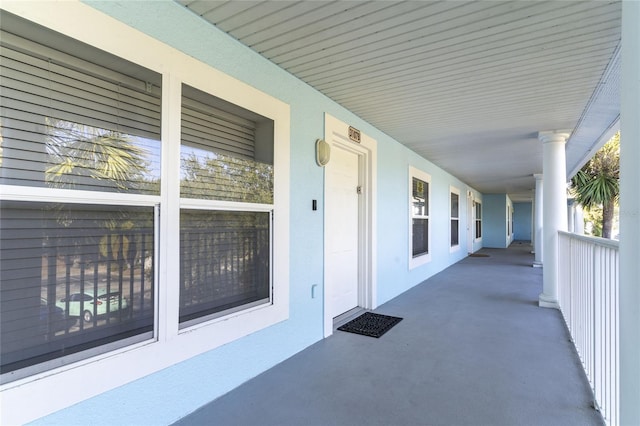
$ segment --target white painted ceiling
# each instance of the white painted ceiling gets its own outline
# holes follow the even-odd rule
[[[178,0],[185,7],[323,93],[416,152],[484,193],[508,193],[515,201],[530,200],[535,183],[533,173],[542,173],[542,146],[536,137],[539,131],[573,128],[574,132],[567,145],[567,169],[569,175],[589,158],[588,153],[602,141],[619,115],[619,54],[621,5],[619,1],[295,1],[242,1]]]

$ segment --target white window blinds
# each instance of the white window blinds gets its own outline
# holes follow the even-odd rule
[[[81,59],[3,31],[1,37],[0,57],[2,72],[0,83],[2,134],[2,157],[0,183],[17,185],[44,186],[111,191],[130,191],[138,193],[157,193],[160,161],[160,115],[161,101],[158,74],[132,65],[121,59],[110,61],[107,53],[101,56],[102,60],[133,73],[135,77]]]

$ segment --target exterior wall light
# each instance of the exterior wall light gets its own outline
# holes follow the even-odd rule
[[[325,166],[329,162],[330,158],[330,154],[331,148],[329,144],[323,139],[318,139],[316,142],[316,158],[317,164],[321,167]]]

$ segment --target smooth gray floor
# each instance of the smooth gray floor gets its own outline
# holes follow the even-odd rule
[[[537,307],[537,298],[542,289],[542,270],[532,267],[531,245],[515,243],[508,249],[482,249],[489,257],[469,257],[378,308],[376,312],[405,318],[401,322],[379,339],[339,331],[198,410],[177,423],[181,425],[525,425],[602,425],[602,417],[590,407],[593,398],[559,311]]]

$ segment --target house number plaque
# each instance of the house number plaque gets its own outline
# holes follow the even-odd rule
[[[357,143],[361,143],[361,132],[357,129],[354,128],[350,126],[348,130],[348,135],[350,140]]]

